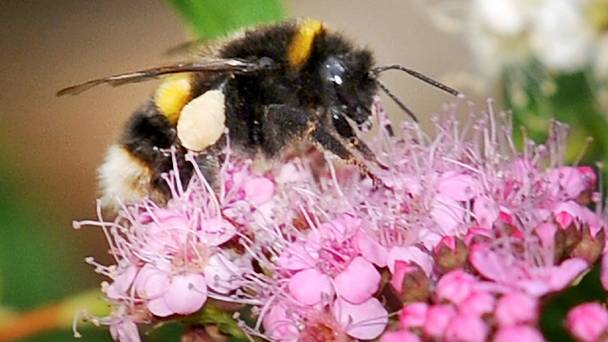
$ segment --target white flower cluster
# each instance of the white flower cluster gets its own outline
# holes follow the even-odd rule
[[[443,0],[434,2],[436,6],[426,5],[440,26],[459,29],[464,32],[482,69],[490,75],[495,75],[510,66],[537,61],[550,72],[567,73],[592,68],[599,79],[608,75],[608,2],[601,0]]]

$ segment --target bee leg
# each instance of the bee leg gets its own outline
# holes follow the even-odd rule
[[[384,183],[380,178],[370,171],[366,164],[357,158],[342,144],[342,142],[332,135],[324,128],[318,125],[313,125],[311,134],[315,142],[325,149],[330,151],[348,163],[357,166],[362,174],[370,177],[375,187],[384,186]]]
[[[342,114],[338,113],[332,113],[332,122],[337,133],[346,140],[348,147],[356,150],[367,160],[374,163],[384,170],[388,169],[388,167],[379,161],[376,156],[366,143],[359,138],[348,122]]]

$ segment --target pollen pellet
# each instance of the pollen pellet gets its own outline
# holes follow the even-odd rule
[[[192,151],[201,151],[215,143],[221,136],[224,132],[225,126],[225,111],[224,94],[218,90],[211,90],[196,98],[189,102],[182,110],[177,125],[177,134],[183,146]]]

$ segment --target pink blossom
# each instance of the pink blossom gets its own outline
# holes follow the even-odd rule
[[[595,174],[591,168],[587,167],[571,167],[566,166],[553,169],[548,172],[547,179],[552,184],[548,185],[555,191],[555,195],[563,198],[576,199],[582,192],[595,186]]]
[[[338,341],[345,340],[346,335],[357,339],[370,340],[378,337],[384,330],[388,322],[388,312],[377,299],[372,298],[360,304],[353,305],[339,298],[327,308],[316,306],[303,306],[287,301],[282,301],[274,304],[264,319],[265,334],[273,340],[284,341],[294,341],[298,340],[309,341],[322,340],[330,335]]]
[[[514,292],[512,293],[508,293],[501,297],[498,301],[496,308],[495,316],[498,322],[502,326],[509,326],[524,323],[532,323],[537,319],[538,313],[538,303],[536,299],[523,293]]]
[[[598,341],[600,337],[607,332],[608,326],[608,312],[605,307],[598,303],[585,303],[577,306],[569,312],[566,318],[566,325],[573,336],[580,340],[585,342]]]
[[[272,341],[377,340],[386,342],[431,340],[444,341],[543,341],[537,326],[541,297],[566,288],[590,267],[604,246],[606,224],[598,194],[591,195],[598,181],[591,168],[561,166],[565,129],[556,123],[545,146],[528,142],[520,153],[514,147],[510,130],[491,109],[464,125],[456,120],[455,107],[448,107],[447,112],[432,118],[436,132],[429,136],[418,125],[403,123],[396,138],[381,131],[369,144],[382,167],[370,162],[369,168],[386,186],[375,185],[351,165],[333,164],[331,156],[316,152],[289,156],[261,175],[251,172],[253,161],[232,155],[229,148],[223,152],[217,181],[210,185],[191,154],[186,155],[195,173],[186,185],[180,178],[182,165],[173,151],[174,169],[165,176],[171,197],[163,204],[145,198],[122,207],[116,219],[81,222],[102,228],[115,264],[106,267],[87,259],[108,281],[101,286],[112,308],[112,314],[96,321],[109,326],[114,339],[126,342],[139,341],[138,323],[150,328],[167,319],[189,321],[211,298],[221,305],[243,304],[251,314],[246,320],[233,315],[243,332],[252,339],[265,338]],[[574,336],[584,341],[600,338],[608,329],[608,312],[599,304],[586,304],[571,311],[566,322]],[[571,241],[564,249],[563,235],[569,233],[576,238],[581,231],[598,240]],[[608,256],[603,255],[602,282],[608,289]],[[378,122],[387,122],[376,102]],[[596,212],[584,206],[591,200],[596,201]]]
[[[473,206],[473,212],[475,216],[477,222],[480,227],[487,228],[492,228],[494,223],[499,217],[500,209],[497,203],[489,198],[485,196],[480,196],[475,198]]]
[[[313,305],[321,302],[322,298],[331,298],[334,293],[354,304],[359,304],[368,300],[377,290],[380,283],[380,274],[371,262],[362,257],[355,247],[353,240],[360,226],[361,221],[349,215],[345,215],[330,222],[319,225],[317,229],[312,231],[303,242],[296,241],[288,246],[281,255],[278,262],[291,271],[296,272],[289,278],[289,291],[300,302],[307,305]]]
[[[419,327],[424,326],[426,319],[428,307],[428,304],[419,302],[406,305],[401,311],[399,318],[402,327],[406,328]]]
[[[495,250],[485,245],[477,245],[472,247],[470,251],[469,260],[478,272],[486,278],[501,285],[522,290],[533,296],[541,296],[549,292],[561,290],[570,284],[577,277],[589,267],[586,261],[577,257],[565,260],[559,265],[553,265],[553,258],[552,251],[543,250],[536,242],[526,246],[531,249],[525,253],[530,256],[536,253],[543,253],[540,257],[528,260],[522,259],[510,252],[499,250]]]
[[[127,318],[123,318],[117,320],[110,324],[110,332],[112,337],[115,341],[126,342],[139,342],[141,341],[139,333],[136,324],[131,320]]]
[[[407,330],[399,330],[397,331],[389,331],[382,335],[380,342],[420,342],[421,340],[418,335],[412,333]]]
[[[535,328],[531,326],[527,325],[514,325],[500,328],[497,332],[493,340],[495,342],[510,342],[514,341],[523,342],[543,342],[544,339],[541,333]]]
[[[424,330],[425,334],[437,339],[441,339],[443,336],[447,327],[451,320],[455,317],[457,313],[455,308],[450,304],[441,304],[437,305],[433,305],[428,308],[425,322],[424,326]]]
[[[495,299],[494,295],[486,292],[480,291],[476,291],[470,295],[463,301],[458,306],[460,313],[480,316],[494,312],[495,306]]]
[[[476,316],[459,314],[452,318],[445,331],[445,340],[450,341],[475,342],[480,342],[485,341],[488,333],[488,328],[481,318]]]
[[[438,299],[447,300],[455,304],[459,304],[469,297],[473,292],[477,281],[473,276],[461,270],[455,270],[448,273],[441,278],[437,284],[436,292]]]

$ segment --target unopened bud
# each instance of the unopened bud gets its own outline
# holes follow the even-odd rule
[[[602,228],[594,237],[592,234],[589,226],[584,226],[582,230],[581,239],[574,247],[570,254],[571,257],[577,257],[585,259],[589,264],[593,264],[601,255],[605,245],[605,233]]]
[[[455,269],[464,268],[468,258],[468,248],[462,240],[454,238],[444,238],[435,246],[433,253],[433,257],[435,261],[435,265],[437,270],[441,275]]]
[[[408,303],[422,301],[426,301],[430,295],[430,279],[419,265],[402,262],[396,262],[395,272],[390,283],[397,294],[402,303]]]
[[[576,228],[574,224],[570,224],[569,226],[563,229],[557,229],[554,238],[554,253],[555,261],[558,262],[562,261],[570,255],[572,251],[575,247],[581,240],[582,234],[580,230]]]

